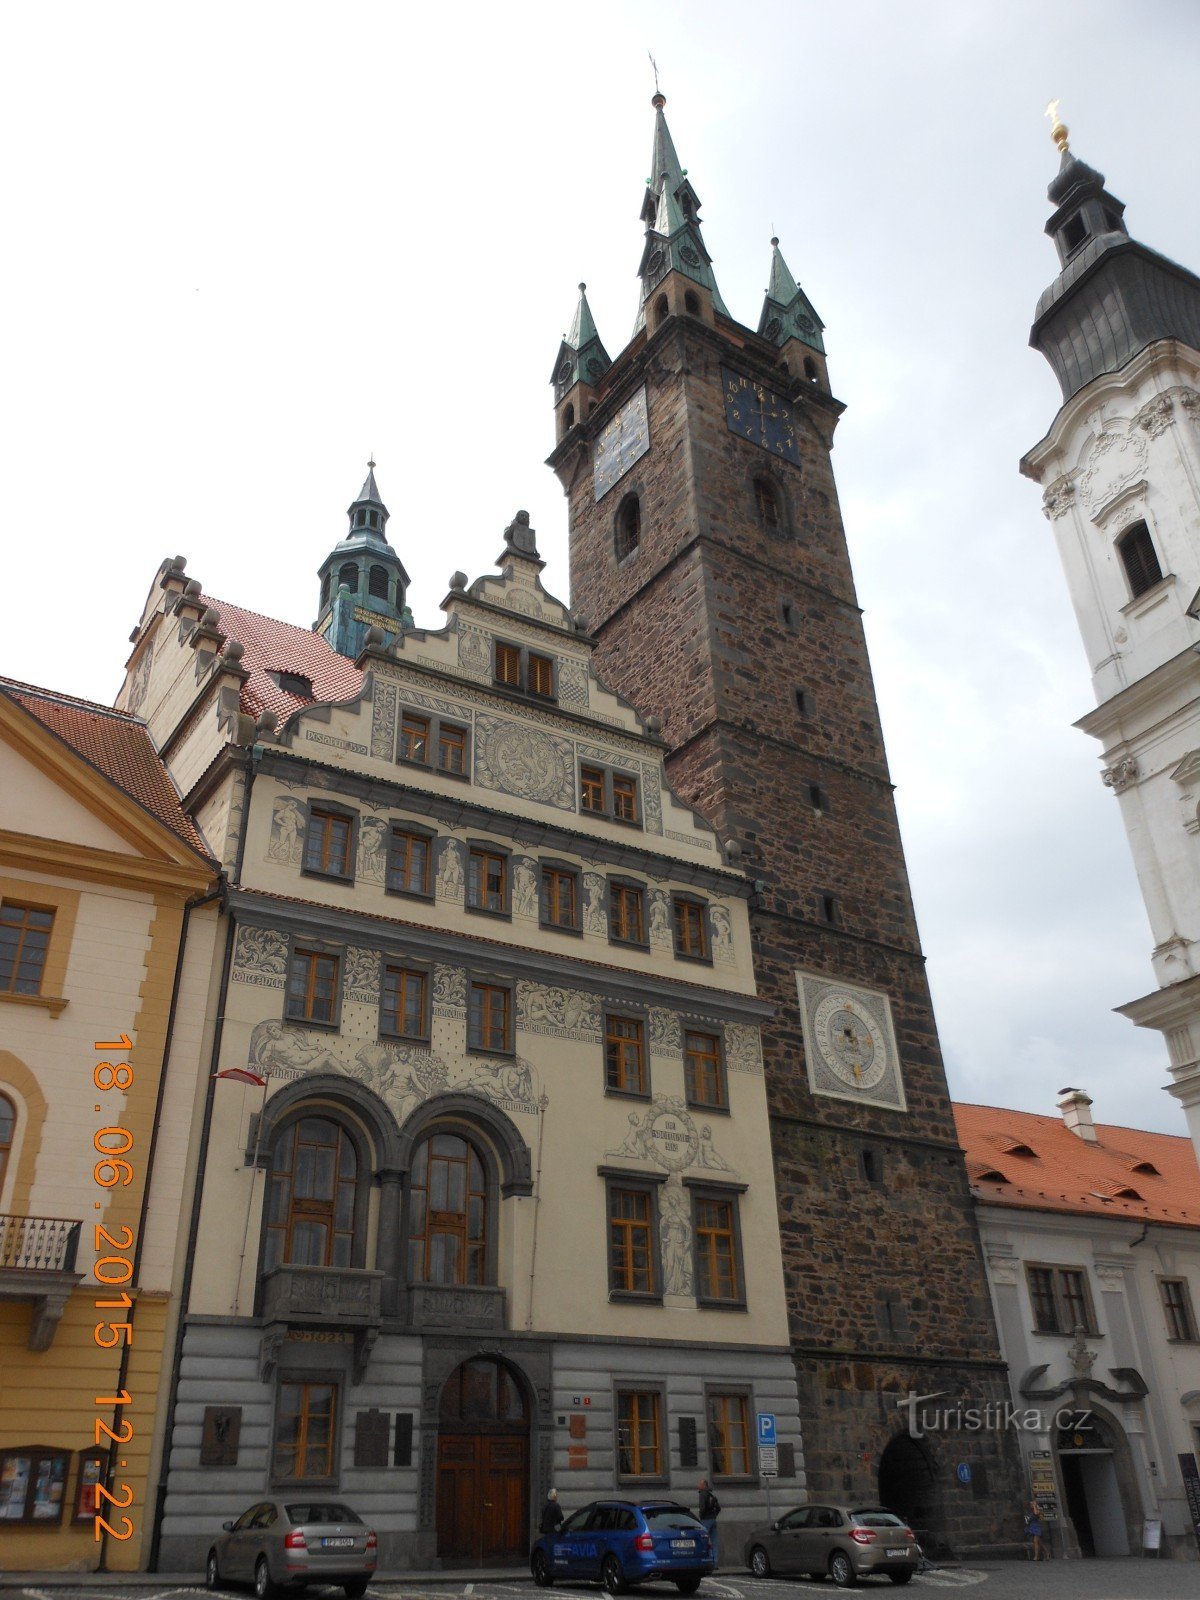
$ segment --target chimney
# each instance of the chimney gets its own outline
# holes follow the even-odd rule
[[[1060,1091],[1056,1103],[1062,1115],[1066,1127],[1080,1138],[1088,1142],[1097,1143],[1097,1136],[1091,1113],[1092,1100],[1082,1091],[1068,1085]]]

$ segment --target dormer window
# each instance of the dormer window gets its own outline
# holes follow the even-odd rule
[[[1123,533],[1117,541],[1117,548],[1129,586],[1132,600],[1137,598],[1162,581],[1163,573],[1146,523],[1140,520]]]
[[[270,674],[275,680],[279,688],[284,692],[304,698],[313,699],[313,684],[311,678],[305,675],[289,671],[279,670]]]

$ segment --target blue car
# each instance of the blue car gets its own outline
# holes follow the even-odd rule
[[[673,1581],[682,1595],[693,1595],[704,1576],[713,1572],[713,1556],[709,1537],[699,1520],[679,1504],[662,1500],[603,1500],[589,1504],[569,1517],[555,1534],[540,1537],[531,1550],[531,1572],[540,1587],[550,1587],[556,1579],[596,1579],[614,1596],[637,1584],[653,1580]]]

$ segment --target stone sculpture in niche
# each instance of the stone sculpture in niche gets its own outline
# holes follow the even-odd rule
[[[387,821],[382,818],[367,816],[360,820],[357,865],[357,875],[360,880],[381,884],[385,882],[389,830]]]
[[[514,915],[526,918],[536,918],[538,914],[538,879],[534,861],[526,856],[520,856],[514,861],[512,873],[512,902]]]
[[[692,1255],[692,1227],[689,1202],[676,1176],[672,1176],[663,1187],[660,1200],[660,1238],[664,1293],[672,1295],[688,1296],[694,1294]]]
[[[601,875],[596,873],[585,873],[583,878],[585,897],[583,912],[583,924],[585,932],[602,936],[607,935],[607,921],[605,909],[606,879]]]

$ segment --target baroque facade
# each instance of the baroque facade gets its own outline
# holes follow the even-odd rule
[[[1061,386],[1063,403],[1048,433],[1022,460],[1021,471],[1043,487],[1043,508],[1055,536],[1091,671],[1096,704],[1077,724],[1103,747],[1101,777],[1120,807],[1152,934],[1151,962],[1158,989],[1117,1008],[1134,1023],[1163,1033],[1170,1065],[1170,1091],[1183,1106],[1196,1150],[1200,1149],[1200,657],[1200,278],[1130,237],[1122,203],[1107,191],[1104,177],[1070,152],[1066,127],[1055,123],[1062,164],[1047,193],[1055,209],[1045,227],[1057,248],[1062,270],[1039,301],[1029,342],[1045,356]]]
[[[662,738],[595,676],[592,641],[542,585],[535,537],[523,512],[507,528],[497,576],[452,579],[441,631],[414,629],[373,470],[350,511],[351,531],[324,566],[317,629],[298,628],[207,597],[178,561],[163,564],[138,627],[120,703],[144,716],[227,877],[223,947],[214,968],[212,1068],[198,1139],[202,1162],[191,1230],[156,1563],[167,1570],[202,1565],[220,1522],[281,1488],[335,1490],[377,1528],[381,1566],[522,1559],[536,1511],[551,1483],[569,1507],[612,1490],[692,1496],[701,1473],[720,1486],[728,1538],[766,1513],[753,1418],[777,1415],[781,1474],[799,1485],[804,1467],[784,1297],[748,908],[749,882],[665,780]]]
[[[573,604],[595,633],[600,674],[643,710],[661,717],[671,784],[706,815],[753,882],[751,924],[759,991],[772,1008],[763,1036],[793,1357],[797,1368],[809,1491],[880,1499],[904,1514],[932,1549],[980,1550],[1010,1547],[1021,1536],[1016,1458],[1003,1435],[951,1433],[915,1441],[903,1426],[906,1393],[947,1390],[999,1403],[1007,1389],[924,968],[830,453],[842,406],[831,391],[821,320],[772,239],[769,286],[756,329],[734,320],[722,299],[701,231],[696,183],[680,163],[657,94],[650,176],[640,210],[645,229],[634,336],[614,360],[602,344],[584,293],[553,370],[557,445],[548,460],[568,496]],[[969,1483],[955,1475],[958,1462],[971,1463]]]
[[[135,716],[0,678],[0,1563],[0,1569],[137,1570],[148,1559],[147,1516],[162,1453],[170,1355],[178,1309],[177,1252],[207,977],[215,931],[217,870],[159,760],[144,725]]]

